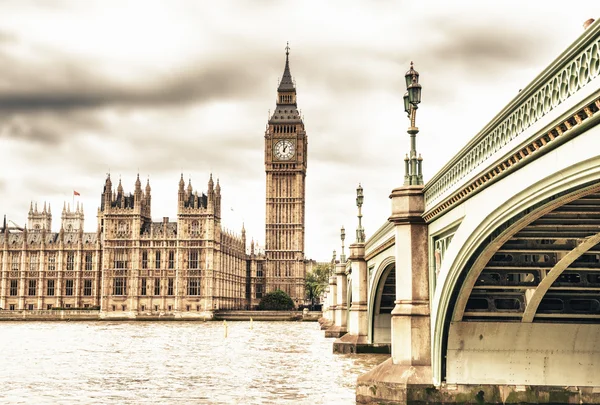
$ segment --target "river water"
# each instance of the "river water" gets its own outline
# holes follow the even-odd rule
[[[228,322],[228,336],[224,337],[224,324],[218,322],[1,322],[0,327],[0,403],[5,404],[312,404],[354,404],[356,377],[388,358],[384,355],[332,355],[332,339],[325,339],[317,322]]]

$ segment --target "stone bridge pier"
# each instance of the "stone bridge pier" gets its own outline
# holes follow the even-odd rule
[[[407,403],[412,390],[418,392],[433,387],[432,380],[431,355],[429,289],[427,251],[427,226],[422,217],[424,210],[423,185],[399,187],[391,193],[392,205],[392,214],[389,219],[395,227],[396,293],[395,305],[391,315],[392,357],[367,373],[359,377],[357,384],[357,403],[369,403],[381,400],[387,403]]]
[[[349,312],[348,328],[348,332],[335,341],[333,345],[333,353],[357,353],[369,351],[367,337],[368,328],[367,309],[367,266],[365,258],[365,243],[355,243],[350,246],[349,268],[348,272],[351,276],[351,304]]]

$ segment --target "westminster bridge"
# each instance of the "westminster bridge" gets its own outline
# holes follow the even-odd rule
[[[341,256],[329,281],[324,318],[329,321],[326,336],[339,337],[334,344],[334,352],[360,352],[390,350],[391,358],[357,380],[357,403],[407,403],[444,402],[489,403],[600,403],[600,126],[600,22],[594,23],[518,95],[425,185],[422,181],[420,157],[416,158],[414,112],[409,130],[412,142],[410,158],[406,160],[405,184],[391,191],[391,210],[382,227],[365,241],[359,221],[356,243],[351,244],[349,257]],[[363,190],[359,190],[359,216]]]

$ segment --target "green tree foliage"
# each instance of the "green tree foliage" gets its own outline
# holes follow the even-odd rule
[[[275,291],[265,294],[259,303],[258,310],[293,310],[295,306],[293,301],[288,294],[281,290],[275,290]]]
[[[311,307],[314,307],[316,299],[322,294],[327,286],[331,268],[331,265],[319,264],[314,267],[312,272],[308,273],[306,277],[305,286],[307,297],[311,302]]]

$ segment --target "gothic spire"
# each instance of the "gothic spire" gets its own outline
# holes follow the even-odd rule
[[[183,173],[181,173],[181,175],[179,183],[179,192],[184,192],[185,183],[183,177]]]
[[[278,88],[278,92],[287,91],[295,91],[295,86],[290,72],[289,63],[289,52],[290,48],[288,41],[286,48],[286,61],[283,75]]]

